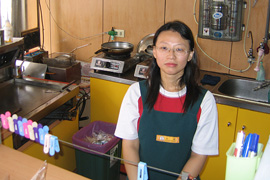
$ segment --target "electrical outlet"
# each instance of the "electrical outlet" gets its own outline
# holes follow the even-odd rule
[[[114,30],[117,34],[116,33],[115,37],[125,37],[125,31],[120,29],[114,29]]]

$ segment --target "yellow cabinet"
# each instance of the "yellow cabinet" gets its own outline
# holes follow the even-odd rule
[[[43,151],[43,146],[38,143],[28,142],[32,144],[31,145],[22,151],[26,154],[35,157],[44,161],[45,160],[50,163],[68,170],[73,171],[76,169],[76,165],[75,150],[73,147],[63,143],[59,142],[60,146],[60,152],[51,157],[49,154],[44,154]],[[66,120],[60,121],[56,126],[51,129],[49,133],[58,137],[59,140],[61,140],[65,141],[69,143],[72,143],[72,137],[78,130],[78,115],[76,119],[75,117],[73,121]]]
[[[225,105],[217,104],[218,109],[219,125],[219,156],[210,156],[207,161],[206,165],[201,175],[201,179],[212,180],[221,179],[225,179],[226,165],[226,153],[232,143],[236,141],[237,133],[238,131],[243,129],[247,137],[248,133],[256,133],[260,135],[259,142],[265,146],[269,138],[270,132],[270,114],[258,112],[240,108]]]
[[[225,105],[217,104],[218,111],[219,125],[219,155],[217,156],[209,156],[209,157],[201,174],[201,179],[210,180],[215,180],[219,179],[220,180],[225,179],[226,161],[226,152],[234,140],[235,131],[237,115],[237,108],[235,107]]]
[[[121,104],[125,94],[130,85],[104,80],[96,78],[90,78],[91,86],[90,85],[91,96],[90,101],[91,105],[90,107],[91,117],[91,121],[96,121],[98,120],[113,123],[117,123],[118,116]]]
[[[13,148],[13,142],[12,135],[11,135],[6,138],[2,140],[2,144],[4,144],[4,145],[9,147],[12,148]],[[0,129],[0,134],[1,132],[1,127]]]
[[[266,145],[269,138],[270,132],[270,114],[253,111],[245,109],[239,108],[238,111],[237,123],[236,130],[240,130],[243,128],[245,132],[246,136],[250,133],[255,133],[260,135],[259,140],[259,142],[263,144],[264,146]]]
[[[217,104],[218,111],[219,125],[219,156],[209,156],[204,169],[201,174],[201,179],[210,180],[220,180],[225,179],[226,165],[226,153],[231,145],[235,140],[237,135],[237,131],[243,128],[246,134],[251,133],[256,133],[260,135],[260,143],[266,144],[270,134],[270,114],[262,113],[248,110],[226,105],[221,104]],[[99,120],[113,123],[117,123],[118,115],[120,108],[122,100],[129,86],[125,84],[109,81],[91,77],[90,79],[91,85],[91,121],[95,121]]]

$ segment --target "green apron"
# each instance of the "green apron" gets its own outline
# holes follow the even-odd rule
[[[147,165],[162,169],[176,173],[180,173],[188,160],[190,158],[192,141],[197,127],[197,114],[199,110],[202,100],[207,90],[202,89],[202,93],[196,103],[185,113],[174,113],[157,111],[153,109],[149,111],[147,106],[145,103],[146,99],[147,89],[145,81],[140,81],[140,88],[143,105],[143,112],[140,120],[138,133],[139,137],[140,145],[139,153],[140,157],[140,161],[147,163]],[[150,180],[173,180],[177,179],[177,176],[172,175],[154,170],[148,168],[148,175]],[[162,141],[157,141],[156,138],[161,139],[168,137],[166,142]],[[174,139],[179,138],[179,143]],[[172,144],[170,140],[174,141]]]

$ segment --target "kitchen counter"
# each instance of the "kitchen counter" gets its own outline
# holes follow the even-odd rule
[[[67,83],[60,82],[41,79],[31,78],[27,78],[23,79],[13,79],[0,83],[0,89],[1,93],[0,96],[1,100],[0,109],[0,113],[4,113],[9,110],[12,114],[16,114],[24,118],[33,120],[34,121],[38,121],[63,104],[69,100],[75,97],[79,92],[79,86],[71,84],[67,87]],[[3,140],[12,134],[11,132],[7,130],[2,128],[2,136]]]
[[[48,114],[50,111],[54,109],[62,103],[56,101],[66,101],[77,95],[79,91],[79,87],[76,85],[71,85],[66,88],[67,83],[60,82],[43,79],[31,78],[18,79],[14,78],[16,79],[11,79],[0,84],[0,89],[1,93],[0,96],[1,100],[0,109],[0,113],[4,113],[9,110],[12,114],[16,113],[17,115],[34,121],[38,120]]]
[[[0,179],[7,180],[30,180],[41,167],[42,166],[44,162],[43,161],[30,156],[23,153],[0,144]],[[69,171],[48,163],[46,176],[46,180],[68,180],[68,179],[72,180],[76,179],[77,180],[85,180],[89,179]]]
[[[114,73],[102,71],[91,70],[90,73],[90,77],[92,77],[96,78],[110,81],[125,84],[130,85],[140,80],[139,78],[135,77],[134,78],[134,74],[135,68],[131,69],[125,73],[121,74]]]
[[[14,37],[13,40],[14,41],[10,43],[6,43],[2,45],[0,45],[0,54],[10,52],[8,51],[14,50],[18,48],[18,46],[22,46],[24,42],[24,38],[20,37]]]
[[[204,71],[202,70],[200,73],[201,80],[205,74],[216,76],[220,77],[220,81],[214,86],[208,85],[201,85],[205,88],[212,92],[215,98],[217,103],[227,105],[233,106],[260,112],[266,113],[270,113],[270,104],[268,103],[261,102],[243,99],[230,96],[223,94],[222,93],[218,91],[219,86],[224,82],[229,79],[234,79],[238,78],[243,79],[250,79],[226,74]],[[130,85],[140,80],[142,80],[141,79],[134,77],[134,69],[132,69],[127,72],[123,74],[117,74],[108,72],[91,70],[90,75],[90,77],[106,80],[119,83]]]
[[[252,133],[256,133],[260,134],[260,143],[265,144],[269,137],[270,112],[270,108],[268,103],[255,102],[233,97],[227,96],[218,92],[219,87],[222,87],[223,83],[234,78],[241,78],[239,77],[211,72],[201,71],[201,80],[205,74],[220,77],[220,81],[214,86],[208,85],[202,85],[204,87],[212,92],[217,102],[217,107],[219,118],[218,122],[219,128],[219,145],[220,155],[209,157],[207,161],[204,169],[201,175],[202,179],[225,179],[226,163],[226,152],[235,140],[238,131],[244,129],[246,134]],[[92,71],[90,79],[91,83],[90,89],[91,93],[91,121],[96,121],[100,120],[113,123],[117,123],[122,101],[125,94],[130,85],[140,80],[140,79],[134,77],[133,74],[134,70],[132,70],[127,73],[120,75],[103,72],[96,72]],[[252,90],[252,87],[239,88],[239,86],[233,86],[241,90],[236,92],[244,91],[245,88]],[[231,84],[228,89],[233,91]],[[217,169],[214,173],[213,169]]]

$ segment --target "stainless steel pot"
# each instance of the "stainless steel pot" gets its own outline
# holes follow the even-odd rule
[[[101,52],[104,52],[105,54],[112,55],[119,55],[128,54],[132,52],[134,47],[134,45],[130,43],[126,42],[114,41],[116,42],[110,42],[104,43],[101,45],[101,49],[95,52],[95,54],[97,54]]]
[[[146,36],[139,42],[139,44],[137,46],[137,53],[145,53],[151,56],[153,55],[153,42],[154,34],[150,34]]]

